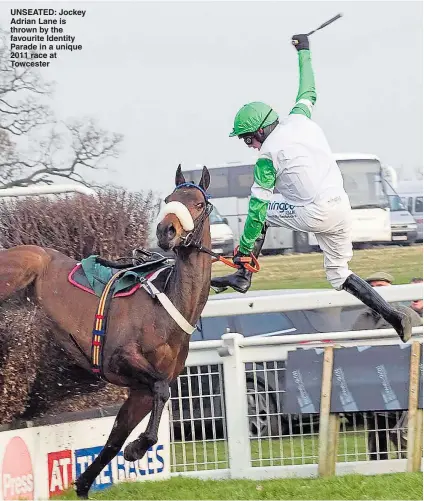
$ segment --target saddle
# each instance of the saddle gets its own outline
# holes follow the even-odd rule
[[[113,297],[124,297],[132,294],[141,287],[141,282],[145,279],[154,280],[159,277],[163,279],[163,272],[168,271],[167,277],[173,268],[173,260],[167,258],[158,253],[148,251],[144,249],[135,249],[131,258],[121,258],[116,261],[107,260],[97,255],[93,255],[84,259],[73,268],[68,276],[68,280],[71,284],[80,289],[100,297],[109,281],[117,272],[121,272],[119,277],[114,281],[113,288]]]

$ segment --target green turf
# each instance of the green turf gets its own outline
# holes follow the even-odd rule
[[[253,276],[252,290],[268,289],[303,288],[331,288],[325,277],[323,266],[323,253],[312,253],[310,254],[296,254],[281,256],[260,257],[261,271]],[[351,270],[363,278],[377,271],[384,271],[392,274],[395,279],[395,284],[407,283],[414,277],[423,275],[422,261],[423,257],[423,245],[408,247],[380,247],[364,250],[354,250],[354,256],[350,264]],[[220,263],[215,263],[213,267],[212,276],[218,276],[233,272],[233,270]]]
[[[122,483],[109,489],[99,492],[91,492],[89,497],[93,499],[162,500],[228,500],[232,499],[247,500],[277,499],[294,500],[298,499],[307,500],[378,500],[382,499],[393,500],[421,500],[423,485],[422,473],[400,473],[396,474],[372,476],[350,475],[329,478],[287,479],[277,479],[264,481],[244,480],[202,480],[177,477],[164,481],[137,483]],[[64,499],[76,499],[75,493],[71,491],[60,497]]]

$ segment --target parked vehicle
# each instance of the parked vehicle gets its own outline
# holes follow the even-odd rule
[[[422,192],[407,192],[401,191],[399,195],[404,205],[412,216],[417,224],[417,241],[423,242],[423,196]]]
[[[352,210],[352,242],[355,247],[369,244],[390,243],[391,237],[389,202],[384,182],[384,175],[382,165],[379,158],[373,154],[351,153],[336,153],[334,156],[343,177],[344,188],[349,197]],[[318,242],[313,234],[309,234],[309,244],[314,248],[318,248]]]
[[[392,239],[392,243],[402,243],[408,245],[410,245],[417,240],[417,224],[414,218],[406,208],[399,195],[395,194],[389,195],[390,207],[390,216]]]
[[[192,336],[192,342],[208,340],[218,340],[227,330],[239,333],[246,337],[257,336],[267,337],[271,336],[316,333],[318,341],[325,339],[324,333],[350,330],[357,317],[363,310],[363,305],[349,307],[340,307],[282,312],[273,312],[244,315],[230,315],[219,317],[201,317],[196,330]],[[179,439],[184,433],[184,438],[216,435],[223,432],[223,412],[221,394],[226,389],[221,389],[220,365],[187,367],[179,380],[171,386],[171,404],[174,436]],[[285,366],[284,356],[279,361],[276,353],[277,362],[255,363],[246,363],[246,384],[249,392],[248,405],[249,423],[251,435],[256,436],[287,431],[288,421],[283,411],[281,390],[284,386]],[[316,290],[295,290],[249,291],[245,297],[252,297],[311,292]],[[238,293],[210,296],[209,301],[218,301],[239,297]],[[292,415],[292,425],[296,425],[296,417]]]
[[[234,236],[226,218],[221,216],[215,205],[209,217],[211,236],[212,250],[217,253],[223,255],[232,255],[235,246],[234,243]]]

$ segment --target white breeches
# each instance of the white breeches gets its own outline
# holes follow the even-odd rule
[[[352,273],[349,269],[348,264],[352,257],[351,226],[351,208],[347,195],[343,193],[338,195],[323,195],[315,202],[302,207],[294,206],[286,202],[280,194],[275,194],[269,203],[267,215],[267,223],[273,226],[285,227],[295,230],[314,233],[320,247],[324,255],[324,266],[327,279],[335,289],[340,290],[347,277]]]

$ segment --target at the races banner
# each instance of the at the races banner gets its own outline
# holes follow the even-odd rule
[[[11,430],[0,432],[0,500],[37,500],[48,499],[70,487],[72,483],[91,463],[101,450],[112,428],[115,416],[89,419],[58,424]],[[169,478],[170,474],[169,456],[169,415],[165,408],[160,424],[157,444],[151,447],[140,461],[127,462],[123,456],[123,448],[113,460],[106,466],[93,484],[92,489],[103,489],[121,481],[159,480]],[[146,417],[133,432],[126,443],[135,439],[147,427],[148,417]]]

